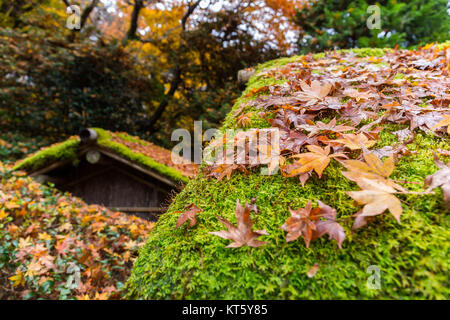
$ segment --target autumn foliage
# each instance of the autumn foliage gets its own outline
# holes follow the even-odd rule
[[[88,206],[82,201],[67,194],[62,194],[55,189],[38,184],[20,172],[11,172],[4,166],[0,164],[0,287],[0,299],[120,299],[123,295],[122,290],[138,250],[153,227],[153,223],[118,212],[112,212],[103,207],[92,205]]]

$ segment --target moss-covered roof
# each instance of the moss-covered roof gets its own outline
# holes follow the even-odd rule
[[[149,142],[123,132],[113,132],[98,128],[94,128],[98,136],[96,142],[98,146],[105,148],[129,160],[146,168],[153,170],[175,182],[183,181],[188,182],[191,177],[195,176],[198,170],[198,166],[192,163],[182,164],[174,164],[171,157],[171,151],[155,145]],[[14,168],[16,170],[23,170],[31,172],[38,170],[55,162],[65,160],[70,160],[77,161],[77,156],[81,143],[79,136],[73,136],[66,140],[42,149],[22,160],[17,162]]]
[[[177,196],[167,212],[160,218],[146,244],[141,250],[128,283],[128,297],[150,299],[308,299],[432,298],[445,299],[449,297],[449,280],[448,273],[450,228],[441,190],[435,188],[435,193],[425,195],[409,194],[399,195],[403,210],[400,224],[388,213],[376,217],[375,221],[360,229],[352,231],[353,216],[360,208],[346,192],[359,189],[357,185],[342,175],[343,165],[333,160],[325,170],[321,179],[314,173],[303,188],[297,177],[287,178],[279,174],[264,177],[256,169],[250,174],[234,172],[230,179],[218,181],[201,173]],[[324,53],[306,57],[285,58],[269,62],[256,68],[256,73],[250,80],[247,88],[226,119],[222,129],[239,127],[236,114],[240,112],[253,112],[248,127],[257,128],[271,127],[269,123],[257,115],[262,111],[251,104],[262,94],[257,89],[267,86],[287,83],[286,78],[299,70],[303,62],[306,70],[313,64],[312,79],[316,76],[324,80],[322,73],[337,72],[347,67],[346,61],[351,59],[356,66],[362,61],[361,67],[372,68],[373,72],[393,67],[385,49],[357,49]],[[338,249],[336,242],[323,237],[312,242],[308,249],[301,239],[286,243],[286,233],[280,227],[290,215],[288,208],[302,208],[311,200],[314,204],[319,200],[336,209],[346,234],[342,250]],[[410,155],[399,158],[391,178],[397,181],[407,181],[406,187],[411,191],[423,191],[424,178],[438,170],[433,161],[432,151],[439,149],[450,150],[448,135],[437,136],[417,128],[415,141],[407,145]],[[269,244],[256,248],[245,246],[233,249],[225,247],[229,242],[208,232],[224,229],[216,214],[235,224],[234,210],[237,198],[243,203],[255,198],[259,213],[253,216],[255,231],[264,229],[270,234],[260,238]],[[394,145],[398,139],[392,132],[407,128],[409,124],[385,123],[373,150]],[[175,228],[180,212],[191,202],[203,210],[197,217],[197,224],[191,228]],[[373,280],[370,265],[380,269],[381,287],[372,290],[367,283]],[[334,117],[339,117],[336,111],[327,110],[314,119],[327,122]],[[450,48],[448,44],[425,48],[423,52],[435,51],[437,57],[442,57],[442,50]],[[320,266],[316,275],[311,278],[306,274],[317,262]],[[420,51],[400,51],[405,55],[421,55]],[[413,73],[418,70],[405,64],[405,73]],[[441,78],[449,73],[441,70]],[[446,163],[450,157],[441,156]]]

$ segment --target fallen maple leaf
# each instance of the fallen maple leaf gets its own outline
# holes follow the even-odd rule
[[[17,270],[15,275],[8,278],[11,281],[13,281],[13,287],[22,286],[24,286],[26,281],[25,277],[23,272],[19,270]]]
[[[230,181],[231,176],[234,171],[239,171],[244,173],[248,173],[248,172],[245,166],[241,164],[221,164],[215,167],[210,167],[211,171],[208,175],[208,176],[212,176],[216,178],[218,182],[224,178],[226,176],[228,181],[229,179]]]
[[[198,213],[203,211],[203,210],[192,203],[184,207],[186,211],[182,213],[178,219],[176,224],[176,228],[178,228],[183,224],[189,220],[190,222],[188,228],[192,227],[196,224],[197,220],[196,221],[196,216]],[[181,211],[177,211],[174,213],[181,213]]]
[[[53,240],[52,239],[51,235],[50,235],[46,232],[42,232],[44,233],[39,233],[38,237],[39,237],[40,240],[49,241]]]
[[[357,89],[351,88],[346,88],[343,93],[347,96],[353,98],[358,102],[361,100],[367,100],[375,97],[377,96],[373,93],[366,91],[367,92],[358,91]]]
[[[8,217],[10,215],[3,210],[0,210],[0,220],[2,220]]]
[[[237,125],[244,128],[248,126],[251,122],[251,121],[250,117],[254,114],[251,112],[244,114],[239,116],[237,120]]]
[[[450,136],[450,115],[441,115],[445,118],[439,122],[432,127],[432,129],[434,129],[440,127],[447,127],[447,132]]]
[[[313,80],[310,87],[305,81],[300,81],[300,85],[303,91],[297,92],[295,95],[295,97],[302,101],[307,101],[306,107],[307,106],[311,105],[324,98],[328,95],[332,88],[332,86],[329,82],[322,85],[320,81]]]
[[[33,277],[40,274],[42,272],[43,266],[37,261],[32,261],[27,267],[27,272],[26,270],[25,276],[29,277]]]
[[[234,241],[225,247],[230,248],[237,248],[246,245],[253,247],[258,247],[268,243],[263,241],[257,240],[258,237],[262,235],[267,235],[267,232],[264,230],[260,230],[252,231],[253,223],[250,216],[250,212],[255,210],[257,208],[252,204],[247,204],[247,202],[243,208],[240,203],[238,198],[236,204],[235,214],[237,219],[237,227],[236,227],[224,218],[217,216],[220,222],[226,226],[229,230],[224,230],[212,232],[208,233],[227,239]]]
[[[293,241],[297,239],[298,237],[303,236],[304,241],[307,248],[308,248],[313,236],[314,231],[316,230],[316,226],[312,219],[317,219],[317,217],[312,216],[311,213],[312,205],[310,200],[304,208],[300,208],[296,210],[289,209],[291,215],[281,227],[281,228],[287,232],[286,239],[287,242]]]
[[[343,164],[348,171],[342,173],[346,178],[357,183],[359,179],[364,178],[372,180],[376,180],[391,187],[395,188],[400,191],[406,191],[405,189],[394,182],[388,178],[392,173],[394,169],[394,158],[392,155],[384,160],[383,162],[373,153],[364,152],[363,155],[365,162],[357,160],[346,160],[342,161]]]
[[[327,131],[336,132],[338,133],[352,130],[356,129],[354,127],[343,125],[337,125],[337,121],[334,117],[329,123],[325,123],[321,121],[318,121],[314,124],[307,124],[299,125],[298,128],[300,128],[310,132],[309,135],[310,137],[318,134],[322,131]]]
[[[336,240],[339,248],[342,249],[342,244],[346,237],[345,232],[342,226],[336,221],[337,211],[329,206],[318,200],[319,207],[314,209],[314,215],[321,218],[315,222],[316,228],[312,240],[320,237],[327,233],[328,233],[330,239]]]
[[[372,180],[365,178],[361,178],[357,180],[358,185],[364,190],[358,191],[351,191],[345,192],[359,204],[365,205],[364,206],[359,216],[375,216],[381,214],[388,209],[397,221],[400,223],[400,217],[402,213],[401,201],[392,194],[397,192],[394,188],[379,181]]]
[[[330,155],[330,146],[326,146],[323,150],[321,147],[314,145],[309,145],[305,147],[311,152],[294,155],[291,157],[298,160],[292,164],[284,166],[284,172],[286,172],[286,177],[291,177],[299,175],[314,170],[318,174],[319,178],[321,177],[324,169],[329,165],[331,158],[342,157],[347,157],[342,153],[336,153]]]
[[[434,156],[434,162],[440,170],[431,175],[427,176],[425,179],[425,183],[428,187],[427,191],[430,191],[438,187],[442,188],[444,198],[444,202],[448,210],[450,210],[450,162],[446,165],[441,161],[439,159],[435,153]]]
[[[16,203],[12,201],[9,201],[4,204],[4,205],[6,208],[12,210],[10,209],[14,209],[21,208],[19,207],[21,206]]]
[[[362,134],[363,133],[357,134],[349,133],[351,134],[342,134],[342,137],[336,140],[330,140],[327,142],[332,142],[342,144],[346,147],[352,150],[356,150],[361,149],[364,147],[369,148],[375,145],[377,141],[373,140],[369,140],[366,135]]]

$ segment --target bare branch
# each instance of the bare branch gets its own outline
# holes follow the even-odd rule
[[[136,31],[137,33],[139,15],[141,10],[144,8],[145,4],[143,0],[135,0],[134,3],[133,10],[131,15],[130,26],[128,31],[126,35],[126,40],[132,39],[136,39],[137,38]]]
[[[183,32],[184,31],[186,30],[186,25],[187,21],[190,16],[195,10],[198,6],[200,4],[201,0],[197,0],[194,4],[190,4],[188,5],[188,9],[187,11],[182,18],[181,24]]]

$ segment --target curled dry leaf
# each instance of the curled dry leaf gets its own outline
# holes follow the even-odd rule
[[[250,206],[247,202],[243,208],[237,199],[235,213],[237,220],[237,227],[232,224],[224,218],[217,216],[220,222],[226,226],[228,230],[223,230],[209,233],[220,237],[226,239],[234,241],[226,247],[231,248],[237,248],[246,245],[253,247],[258,247],[263,245],[267,243],[256,239],[262,235],[267,235],[267,232],[264,230],[259,230],[253,231],[252,229],[253,223],[250,216],[250,211],[257,211],[256,207],[253,202]]]
[[[343,94],[349,97],[353,98],[358,102],[361,100],[367,100],[376,97],[377,95],[373,93],[367,91],[365,92],[359,91],[356,89],[352,88],[348,88],[344,90]]]
[[[354,105],[353,105],[352,101],[349,101],[344,107],[337,111],[341,117],[340,116],[340,120],[349,120],[353,126],[356,126],[360,124],[362,120],[368,119],[370,118],[374,118],[377,116],[376,113],[363,110],[360,106]]]
[[[428,187],[427,191],[430,191],[440,186],[443,192],[444,200],[447,209],[450,210],[450,162],[446,165],[441,161],[438,158],[436,154],[434,154],[434,161],[436,165],[440,170],[431,175],[427,176],[425,180],[425,183]]]
[[[186,211],[181,214],[178,219],[176,224],[176,228],[178,228],[182,225],[189,220],[190,222],[188,228],[193,227],[196,223],[197,222],[196,217],[197,214],[203,211],[203,210],[195,205],[195,204],[192,203],[184,207]],[[174,213],[181,213],[181,211],[177,211]]]
[[[226,176],[228,181],[229,179],[230,181],[231,176],[234,171],[239,171],[244,173],[248,173],[247,169],[246,169],[245,165],[237,164],[220,164],[220,165],[208,168],[211,170],[207,175],[208,176],[212,176],[216,178],[217,182],[221,180]]]
[[[248,126],[251,122],[251,121],[250,117],[254,115],[252,114],[254,113],[250,112],[239,116],[237,120],[237,125],[240,127],[244,128]]]

